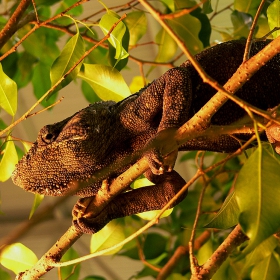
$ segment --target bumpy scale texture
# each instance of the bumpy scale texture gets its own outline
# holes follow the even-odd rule
[[[19,162],[13,174],[13,180],[15,184],[31,192],[54,196],[67,195],[73,182],[81,181],[85,182],[95,172],[107,166],[113,166],[113,171],[107,179],[112,180],[126,168],[119,169],[114,163],[128,155],[133,155],[143,148],[162,132],[178,128],[191,117],[215,94],[215,90],[203,82],[189,61],[185,61],[181,66],[170,70],[149,85],[138,92],[118,103],[112,102],[101,102],[95,103],[60,122],[42,128],[35,143],[30,150]],[[101,187],[101,182],[90,184],[85,188],[75,193],[83,197],[74,208],[74,223],[81,231],[94,233],[99,230],[110,220],[140,212],[161,208],[166,202],[178,192],[185,182],[175,171],[165,173],[161,175],[155,175],[148,171],[145,175],[154,182],[155,186],[135,190],[124,193],[116,197],[99,213],[87,213],[86,218],[79,214],[85,198],[94,196]],[[279,87],[280,83],[280,56],[278,55],[256,73],[236,94],[243,99],[258,108],[266,110],[274,107],[280,103]],[[242,62],[245,45],[245,41],[231,41],[208,49],[197,55],[196,58],[208,74],[221,84],[225,84]],[[239,135],[225,135],[204,139],[197,139],[191,140],[181,146],[179,150],[205,150],[221,152],[232,152],[240,147]],[[245,111],[229,100],[211,119],[211,123],[217,125],[227,125],[237,121],[245,115]],[[153,173],[159,168],[158,163],[153,158],[158,158],[160,148],[156,147],[147,156]],[[258,42],[252,46],[251,55],[254,55],[268,43]],[[269,137],[271,142],[279,141],[270,133]]]

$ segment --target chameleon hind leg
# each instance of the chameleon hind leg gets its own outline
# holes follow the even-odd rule
[[[165,206],[168,201],[175,196],[175,195],[185,184],[185,180],[175,171],[170,172],[159,175],[154,175],[149,169],[145,174],[146,177],[156,185],[154,185],[140,188],[122,193],[114,198],[101,211],[97,212],[90,210],[95,208],[89,202],[91,198],[81,198],[73,208],[73,225],[79,230],[85,233],[95,233],[101,229],[110,221],[114,219],[152,210],[158,210]],[[182,201],[187,194],[187,190],[178,200],[169,207],[172,207]]]

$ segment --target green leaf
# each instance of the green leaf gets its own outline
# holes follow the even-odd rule
[[[98,101],[102,101],[101,100],[94,91],[93,89],[87,82],[83,81],[82,82],[81,88],[83,93],[83,94],[88,102],[93,103]]]
[[[38,260],[35,254],[28,248],[22,244],[20,243],[14,243],[4,248],[4,249],[0,256],[0,262],[3,266],[17,274],[20,272],[24,271],[32,267]]]
[[[233,192],[229,194],[229,195],[224,202],[221,208],[211,221],[204,227],[209,228],[213,228],[226,229],[231,227],[237,224],[238,222],[239,213],[240,213],[237,202],[235,197],[235,193]]]
[[[201,41],[200,41],[198,36],[201,28],[201,24],[199,20],[196,18],[188,14],[185,15],[171,20],[168,19],[167,22],[168,24],[180,38],[185,44],[188,48],[193,54],[197,53],[203,50],[203,46]]]
[[[260,4],[261,0],[251,0],[247,1],[241,0],[235,0],[234,3],[234,9],[240,12],[249,14],[254,17]]]
[[[204,14],[208,14],[213,12],[213,9],[211,4],[211,0],[207,0],[207,1],[203,3],[203,7],[202,9]]]
[[[88,276],[83,279],[84,280],[107,280],[103,277],[99,276]]]
[[[167,11],[166,12],[166,13],[170,12],[174,12],[175,10],[174,0],[161,0],[161,2],[165,7]]]
[[[235,10],[231,15],[231,19],[233,24],[234,30],[234,39],[239,39],[242,37],[243,37],[247,38],[251,26],[252,18],[252,17],[247,14],[240,12],[239,12]]]
[[[109,46],[107,61],[108,59],[109,65],[120,71],[127,65],[128,61],[128,57],[127,57],[123,59],[115,59],[116,54],[116,50],[108,41],[108,48]],[[124,49],[128,49],[129,43],[129,34],[128,30],[124,36],[123,43],[123,45]],[[105,65],[107,65],[106,63]]]
[[[123,47],[122,43],[123,37],[126,31],[126,27],[124,23],[123,22],[119,22],[110,35],[109,41],[111,44],[116,50],[115,59],[119,60],[128,57],[128,53]],[[107,35],[109,31],[112,27],[119,19],[116,14],[110,13],[108,13],[103,16],[102,17],[99,23],[99,25],[104,34]]]
[[[272,30],[276,27],[279,27],[280,25],[280,4],[279,0],[274,0],[269,6],[267,10],[268,23],[271,30]],[[280,31],[278,30],[272,34],[274,38],[278,37],[280,35]]]
[[[32,146],[34,144],[30,142],[28,142],[21,140],[21,142],[24,148],[25,153],[27,153]]]
[[[226,259],[216,272],[211,279],[212,280],[235,280],[240,279],[237,274],[238,272],[238,271],[231,262],[231,258],[226,258]]]
[[[63,49],[60,55],[54,62],[51,68],[50,75],[52,86],[58,82],[79,60],[84,54],[85,50],[83,38],[78,33],[72,37],[67,43]],[[80,70],[82,63],[79,63],[73,71],[68,75],[65,78],[61,83],[59,87],[55,88],[58,90],[66,86],[76,77]]]
[[[65,266],[60,268],[61,276],[61,280],[78,280],[79,278],[80,271],[81,265],[79,264],[72,264],[74,265]],[[68,251],[64,254],[61,260],[63,262],[75,259],[79,257],[78,253],[71,247],[70,247]]]
[[[210,239],[200,247],[197,253],[197,259],[198,263],[204,263],[210,258],[214,251],[213,239]]]
[[[160,265],[161,262],[168,257],[168,253],[166,252],[164,252],[156,258],[154,259],[149,259],[149,263],[155,266],[158,265]]]
[[[12,140],[11,136],[8,136],[6,145],[3,157],[2,158],[0,164],[0,181],[4,182],[5,181],[9,179],[12,173],[13,172],[18,161],[18,158],[15,146],[13,141]]]
[[[108,59],[108,50],[103,48],[99,46],[100,47],[95,48],[86,58],[86,63],[93,64],[100,64],[109,66]]]
[[[18,71],[19,73],[18,69],[14,69],[19,67],[16,67],[21,56],[22,55],[16,52],[12,52],[8,57],[1,61],[2,66],[3,70],[7,76],[8,76],[16,82],[14,79],[14,78]],[[4,53],[4,50],[2,50],[1,53]],[[11,45],[10,47],[12,47]]]
[[[115,69],[111,67],[107,66],[91,64],[84,64],[83,72],[81,72],[77,75],[85,81],[89,83],[97,95],[103,100],[110,100],[119,101],[126,97],[130,96],[130,91],[121,74]]]
[[[64,11],[71,6],[78,2],[75,0],[66,0],[62,1],[59,8],[56,12],[56,14],[60,13]],[[76,17],[82,14],[83,10],[83,6],[82,5],[78,5],[69,12],[71,15]]]
[[[0,269],[0,279],[3,280],[12,280],[12,279],[9,274],[5,271],[1,269],[1,266]]]
[[[151,233],[147,234],[143,248],[143,252],[147,260],[152,260],[157,258],[160,256],[162,256],[163,252],[165,252],[168,241],[168,239],[164,236],[160,234],[156,233]],[[155,245],[156,243],[156,247]]]
[[[251,273],[251,279],[254,280],[275,280],[280,279],[280,268],[278,260],[277,260],[273,254],[271,254],[271,255],[264,259],[254,267]]]
[[[273,236],[270,237],[264,241],[254,249],[251,253],[246,256],[246,262],[243,268],[243,271],[249,271],[251,267],[258,265],[261,261],[270,256],[272,255],[275,248],[276,248],[278,244],[278,240]]]
[[[93,235],[92,234],[90,248],[91,253],[93,253],[110,247],[119,243],[125,239],[125,237],[124,230],[122,226],[118,221],[119,220],[113,220],[110,222],[98,232]],[[123,247],[121,246],[105,254],[108,255],[114,254],[117,252]]]
[[[184,276],[178,273],[173,273],[166,279],[169,280],[184,280],[189,279]]]
[[[210,21],[207,15],[204,13],[203,12],[201,8],[198,8],[191,12],[191,15],[198,19],[200,21],[201,25],[201,27],[198,37],[203,44],[204,49],[205,48],[210,46],[210,38],[212,30],[212,25],[211,27]]]
[[[13,78],[19,88],[21,88],[25,86],[31,81],[33,70],[34,65],[37,61],[37,60],[34,56],[29,53],[25,51],[19,55],[19,58],[17,62],[17,70]],[[13,69],[15,66],[14,64],[14,66]]]
[[[135,93],[139,91],[141,89],[146,85],[150,83],[150,81],[146,79],[145,78],[145,83],[144,85],[143,77],[141,76],[134,76],[129,86],[129,88],[131,92],[131,93]]]
[[[134,46],[143,36],[146,33],[147,29],[147,19],[145,13],[140,11],[133,11],[135,12],[128,13],[125,19],[124,18],[124,22],[129,31],[130,35],[130,38],[129,45]]]
[[[33,33],[29,36],[22,43],[23,48],[24,46],[25,51],[29,53],[33,56],[37,58],[41,62],[42,62],[46,65],[51,65],[51,64],[59,54],[59,49],[56,44],[59,39],[60,34],[57,30],[49,29],[44,29],[40,28]],[[31,27],[32,26],[26,25],[18,31],[19,37],[23,37],[26,33],[30,31]]]
[[[32,80],[33,90],[36,97],[38,99],[42,96],[50,89],[51,85],[50,77],[49,75],[50,71],[50,67],[43,62],[40,61],[34,68],[34,70]],[[56,94],[51,95],[48,99],[41,102],[41,105],[45,107],[49,106],[49,105],[53,104],[56,99],[58,93],[54,93]]]
[[[249,244],[243,252],[248,253],[258,245],[274,233],[280,228],[280,222],[279,218],[280,206],[279,202],[280,192],[280,188],[275,187],[275,183],[280,181],[280,163],[273,154],[259,146],[245,163],[241,170],[237,179],[235,191],[236,195],[236,200],[240,210],[239,222],[243,230],[250,239]]]
[[[0,63],[0,107],[1,107],[8,113],[12,116],[14,116],[17,110],[17,86],[15,82],[6,75],[3,71],[2,65]]]
[[[258,28],[257,29],[256,38],[261,38],[265,36],[270,32],[270,28],[268,23],[268,19],[262,17],[258,19],[257,26]],[[267,38],[272,38],[272,35],[271,35]]]
[[[31,217],[32,217],[36,210],[39,206],[43,200],[44,199],[44,195],[36,194],[35,193],[33,204],[29,215],[29,219],[31,219]]]
[[[178,47],[177,44],[171,36],[162,28],[158,33],[156,36],[155,41],[158,45],[158,51],[157,56],[155,60],[157,62],[166,62],[172,59],[176,52]]]

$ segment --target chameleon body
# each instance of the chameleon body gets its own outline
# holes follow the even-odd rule
[[[73,181],[86,181],[95,172],[107,166],[112,166],[112,171],[107,180],[112,180],[138,159],[141,155],[135,157],[134,162],[130,162],[125,168],[118,168],[115,162],[127,156],[136,154],[155,138],[167,131],[177,129],[196,113],[216,92],[212,87],[204,83],[190,62],[186,61],[179,67],[171,69],[143,89],[120,102],[116,103],[112,101],[94,103],[62,121],[42,128],[36,141],[28,152],[19,162],[13,174],[13,180],[15,184],[31,192],[54,196],[67,195]],[[160,208],[181,189],[185,182],[176,171],[166,172],[160,175],[155,175],[161,168],[166,169],[160,158],[158,146],[146,155],[151,168],[145,174],[155,185],[151,187],[143,188],[123,193],[117,196],[99,213],[87,213],[87,218],[81,216],[79,212],[83,205],[85,198],[94,196],[101,187],[101,182],[90,184],[75,193],[83,197],[74,208],[74,224],[81,230],[85,232],[96,232],[112,219],[136,213]],[[266,110],[274,107],[280,103],[280,56],[277,55],[257,72],[236,94],[249,103],[261,109]],[[245,41],[230,41],[207,49],[195,56],[207,73],[221,84],[225,84],[242,62],[245,45]],[[222,135],[203,139],[193,139],[181,146],[179,150],[205,150],[231,153],[240,147],[239,135]],[[215,114],[211,120],[211,124],[223,126],[236,122],[246,115],[245,111],[231,101],[227,101]],[[255,54],[265,46],[268,42],[257,42],[252,45],[251,55]],[[269,136],[272,143],[273,136]]]

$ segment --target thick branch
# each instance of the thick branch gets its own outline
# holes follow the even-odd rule
[[[210,280],[215,273],[222,264],[233,251],[244,242],[249,239],[248,238],[242,231],[239,225],[238,224],[235,228],[228,236],[224,241],[217,249],[204,265],[200,267],[199,271],[196,275],[192,275],[192,276],[191,280]]]
[[[23,15],[25,11],[28,7],[31,2],[31,0],[24,0],[20,1],[18,6],[0,33],[0,50],[4,45],[18,29],[18,24]]]

